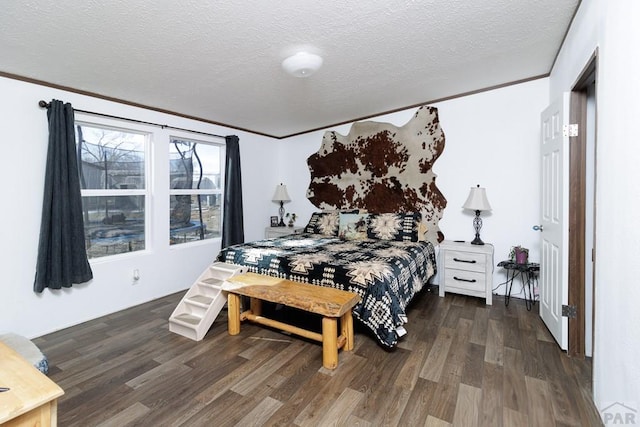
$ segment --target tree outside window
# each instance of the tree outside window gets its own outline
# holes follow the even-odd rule
[[[179,138],[171,138],[169,158],[170,165],[170,244],[173,245],[220,237],[221,233],[221,202],[222,198],[221,181],[221,146],[216,144]]]

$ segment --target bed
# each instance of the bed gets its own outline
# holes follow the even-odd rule
[[[346,136],[332,131],[325,133],[319,150],[307,159],[311,180],[306,194],[309,201],[322,211],[313,213],[303,234],[259,241],[224,248],[218,256],[219,261],[247,266],[251,272],[322,286],[328,286],[358,293],[363,300],[353,308],[354,317],[371,330],[381,344],[388,347],[395,347],[407,321],[406,308],[414,296],[425,286],[436,271],[435,246],[445,238],[437,226],[447,202],[436,186],[432,166],[444,149],[444,134],[440,128],[437,108],[427,106],[418,108],[412,119],[402,127],[376,122],[355,122]]]
[[[406,308],[411,299],[422,289],[434,273],[436,264],[434,246],[429,242],[393,241],[372,239],[344,241],[338,237],[304,233],[231,246],[221,251],[219,261],[247,266],[252,272],[320,286],[327,286],[356,293],[362,298],[353,310],[354,317],[369,329],[381,344],[388,347],[396,345],[407,321]]]

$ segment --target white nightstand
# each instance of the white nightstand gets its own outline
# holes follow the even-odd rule
[[[291,227],[285,226],[283,227],[266,227],[265,232],[265,238],[272,238],[279,237],[292,234],[301,234],[305,227]]]
[[[439,274],[439,296],[443,297],[445,292],[449,292],[485,298],[487,306],[492,304],[493,268],[493,257],[494,249],[491,244],[473,245],[467,242],[457,242],[445,240],[439,245],[439,260],[438,264]]]

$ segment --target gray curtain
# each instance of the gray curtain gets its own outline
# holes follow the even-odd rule
[[[239,139],[236,135],[225,136],[226,142],[225,177],[224,202],[222,240],[221,247],[223,248],[244,242],[243,212],[242,199],[241,169],[240,164]]]
[[[59,289],[63,287],[70,287],[75,283],[85,283],[93,278],[86,252],[82,211],[82,206],[74,130],[74,112],[73,107],[58,100],[52,100],[47,112],[49,124],[49,135],[42,216],[34,288],[34,292],[42,292],[44,288]]]

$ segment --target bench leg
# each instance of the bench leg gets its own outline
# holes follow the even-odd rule
[[[262,315],[262,301],[256,298],[250,298],[250,307],[252,314],[258,316]]]
[[[337,330],[337,318],[323,317],[322,322],[322,334],[323,356],[323,366],[327,369],[335,369],[338,364]]]
[[[228,331],[229,335],[236,335],[240,333],[240,296],[232,293],[228,293]]]
[[[341,318],[341,328],[342,334],[346,339],[343,351],[349,351],[353,350],[354,346],[354,335],[353,324],[352,311],[348,310]]]

